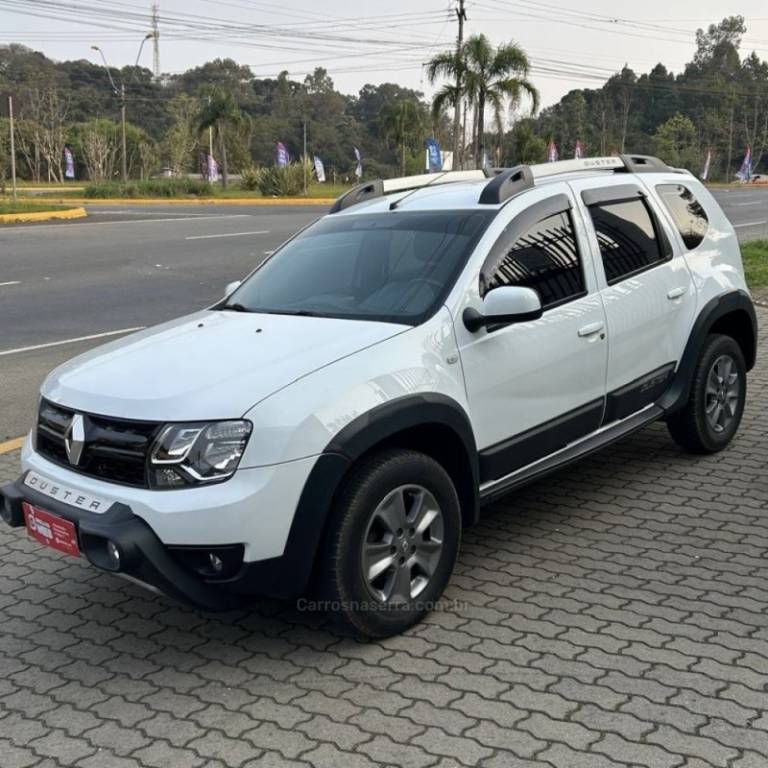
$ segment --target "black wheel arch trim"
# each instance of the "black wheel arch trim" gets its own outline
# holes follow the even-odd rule
[[[658,402],[666,413],[672,413],[684,406],[688,399],[696,365],[707,337],[717,322],[728,315],[737,312],[746,312],[751,328],[751,336],[745,356],[746,367],[749,372],[755,365],[757,348],[757,321],[755,309],[749,294],[742,290],[734,290],[711,299],[700,311],[695,321],[678,367],[671,385]]]
[[[280,597],[295,597],[305,593],[311,580],[327,524],[332,512],[334,498],[347,473],[354,463],[368,452],[403,431],[420,427],[436,426],[451,429],[463,444],[470,470],[472,486],[472,507],[464,519],[475,523],[479,515],[479,465],[477,448],[468,414],[458,402],[446,396],[431,392],[400,397],[385,403],[358,417],[344,427],[334,436],[316,462],[303,488],[292,522],[283,555],[270,561],[251,563],[253,591],[259,592],[258,585],[264,585],[263,573],[270,583],[269,595]]]

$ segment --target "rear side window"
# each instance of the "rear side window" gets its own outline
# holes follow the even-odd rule
[[[542,219],[517,238],[486,283],[484,294],[499,286],[519,286],[532,288],[537,291],[544,309],[569,301],[586,293],[583,272],[572,221],[568,212],[561,212]]]
[[[615,283],[667,260],[660,245],[651,215],[644,201],[639,199],[625,201],[609,202],[593,205],[589,209],[596,233],[608,284]]]
[[[685,245],[690,250],[697,248],[705,238],[709,225],[708,218],[704,209],[695,197],[691,190],[681,184],[666,184],[655,187],[671,215]]]

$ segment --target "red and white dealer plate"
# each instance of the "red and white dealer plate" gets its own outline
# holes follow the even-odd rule
[[[78,543],[76,526],[70,521],[64,519],[31,504],[24,502],[22,506],[28,534],[38,542],[51,548],[69,555],[76,556],[81,555]]]

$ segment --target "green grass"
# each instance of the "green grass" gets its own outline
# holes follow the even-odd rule
[[[56,210],[66,210],[74,206],[63,206],[46,203],[35,203],[24,200],[20,200],[16,202],[0,199],[0,215],[5,214],[23,213],[46,212]]]
[[[768,240],[757,240],[744,243],[741,247],[742,255],[746,273],[747,282],[750,288],[768,288]]]

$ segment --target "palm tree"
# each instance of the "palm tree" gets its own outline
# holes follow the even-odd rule
[[[475,108],[476,129],[475,134],[475,151],[476,163],[481,166],[484,153],[485,111],[488,106],[492,107],[497,126],[501,125],[508,102],[519,103],[525,94],[531,99],[532,115],[539,107],[539,93],[528,78],[530,67],[527,55],[516,43],[510,43],[494,48],[486,36],[482,34],[468,37],[458,54],[448,53],[438,55],[428,64],[427,73],[431,81],[441,75],[455,78],[457,72],[461,73],[462,93]],[[434,96],[443,103],[451,99],[455,102],[457,93],[454,86],[446,86]]]
[[[438,78],[447,78],[450,82],[444,85],[433,97],[433,117],[440,114],[445,107],[449,105],[454,109],[453,131],[454,147],[454,168],[458,170],[461,160],[461,154],[463,150],[461,139],[461,100],[463,93],[463,86],[462,79],[464,71],[464,61],[459,52],[443,52],[432,58],[427,65],[427,74],[430,84],[434,84]]]
[[[379,122],[382,135],[400,147],[401,153],[401,164],[402,176],[406,175],[406,151],[408,147],[413,145],[422,138],[424,127],[424,119],[421,105],[411,99],[403,99],[397,102],[385,105],[381,110],[379,117]]]
[[[208,95],[207,102],[203,108],[198,123],[198,128],[200,133],[210,129],[214,131],[221,159],[222,179],[222,186],[226,189],[228,178],[228,171],[225,129],[232,127],[241,127],[248,119],[239,107],[233,94],[229,91],[215,89]]]

